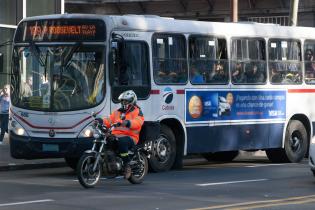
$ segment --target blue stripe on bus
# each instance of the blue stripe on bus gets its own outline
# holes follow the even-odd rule
[[[282,146],[282,137],[283,133],[284,123],[277,124],[262,124],[240,125],[234,125],[210,126],[212,127],[205,126],[187,127],[187,153],[198,153],[213,152],[222,151],[245,150],[252,150],[270,148],[278,148]]]

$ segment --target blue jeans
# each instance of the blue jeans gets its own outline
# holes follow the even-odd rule
[[[129,156],[124,154],[128,154],[128,150],[132,148],[135,145],[134,142],[131,137],[127,136],[123,136],[125,137],[118,137],[118,145],[119,151],[123,160],[124,164],[128,164],[130,160]]]
[[[8,126],[9,118],[9,114],[0,114],[0,118],[1,130],[0,138],[0,142],[2,142],[6,131],[8,134]]]

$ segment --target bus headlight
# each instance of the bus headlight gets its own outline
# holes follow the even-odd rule
[[[17,135],[22,136],[28,136],[27,132],[25,130],[18,122],[13,119],[12,120],[10,124],[10,130]]]
[[[93,129],[91,125],[88,126],[81,131],[79,135],[79,138],[82,138],[93,137]]]

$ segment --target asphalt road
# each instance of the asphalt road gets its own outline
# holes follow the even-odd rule
[[[4,209],[17,210],[25,209],[30,210],[67,210],[80,209],[85,210],[108,209],[113,210],[117,209],[140,210],[162,210],[191,209],[195,210],[206,209],[227,209],[232,210],[255,209],[269,209],[273,210],[284,209],[315,209],[315,179],[311,173],[306,161],[300,164],[271,164],[264,160],[257,160],[253,162],[243,161],[221,164],[196,164],[192,162],[182,170],[159,173],[152,173],[147,176],[145,182],[140,185],[133,185],[122,179],[103,179],[96,188],[87,190],[81,187],[77,180],[74,172],[68,168],[42,169],[10,171],[0,171],[0,210]]]

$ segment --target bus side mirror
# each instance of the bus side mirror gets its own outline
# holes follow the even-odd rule
[[[118,60],[117,61],[118,53],[118,42],[116,41],[112,41],[111,44],[111,56],[113,64],[117,64]]]
[[[124,39],[121,35],[114,33],[112,35],[111,47],[110,56],[111,61],[110,62],[110,83],[112,84],[116,81],[117,83],[117,78],[119,74],[119,72],[122,66],[124,66],[125,60],[124,56],[125,52],[125,43]]]
[[[4,57],[3,53],[0,53],[0,73],[3,73],[4,71]]]

